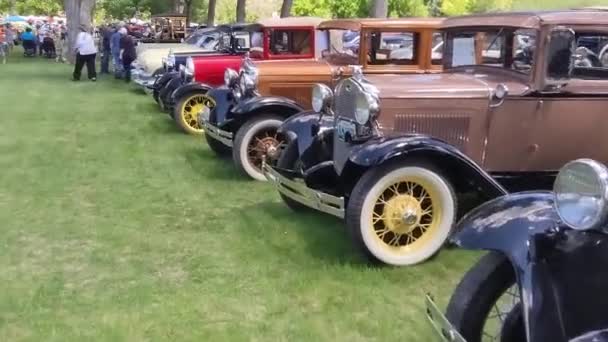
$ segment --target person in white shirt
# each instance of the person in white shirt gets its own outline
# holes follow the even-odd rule
[[[81,76],[82,68],[86,63],[88,76],[89,80],[95,82],[97,76],[95,67],[97,48],[95,44],[93,36],[91,35],[89,27],[86,25],[80,25],[80,32],[77,37],[74,49],[76,53],[76,61],[73,76],[73,81],[79,81]]]

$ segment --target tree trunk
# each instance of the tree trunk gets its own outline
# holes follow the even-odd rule
[[[282,6],[281,8],[281,12],[280,16],[283,18],[285,17],[289,17],[291,14],[291,10],[293,2],[293,0],[283,0]]]
[[[92,18],[95,7],[95,0],[64,0],[64,6],[66,17],[68,50],[67,55],[68,59],[72,64],[76,58],[73,52],[76,38],[80,30],[80,25],[86,25],[92,28]]]
[[[388,14],[388,1],[386,0],[373,0],[372,2],[371,15],[372,17],[377,18],[386,18]]]
[[[186,25],[187,29],[190,25],[191,11],[192,5],[192,1],[194,0],[185,0],[184,3],[185,4],[184,15],[186,15]]]
[[[207,22],[207,26],[212,27],[210,26],[214,26],[215,17],[215,13],[217,0],[209,0],[208,9]]]
[[[237,23],[241,23],[245,22],[246,12],[246,0],[237,0],[236,17],[236,21]]]

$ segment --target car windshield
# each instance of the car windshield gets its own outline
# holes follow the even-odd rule
[[[332,64],[339,64],[343,65],[358,64],[358,55],[359,51],[360,33],[357,31],[339,30],[329,30],[323,31],[328,35],[329,43],[329,49],[322,51],[322,56]]]
[[[488,66],[512,70],[520,73],[529,74],[532,70],[534,58],[534,53],[536,45],[536,31],[525,29],[508,29],[502,28],[500,29],[448,32],[447,37],[447,58],[444,59],[444,67],[451,68],[467,66]]]
[[[210,41],[218,39],[219,34],[216,30],[210,29],[205,29],[203,30],[199,30],[193,33],[193,34],[186,38],[184,42],[188,44],[197,46],[204,47],[204,45],[209,43]]]

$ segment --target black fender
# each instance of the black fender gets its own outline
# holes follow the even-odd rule
[[[608,285],[608,275],[604,272],[608,265],[608,236],[603,232],[596,230],[580,231],[569,228],[562,224],[554,204],[553,192],[536,191],[516,193],[494,199],[474,209],[457,224],[457,232],[451,239],[454,244],[466,249],[493,251],[504,255],[513,267],[522,297],[526,331],[529,341],[571,341],[578,337],[602,336],[598,332],[608,327],[608,318],[605,314],[608,306],[608,297],[600,295]],[[593,340],[585,338],[579,341]]]
[[[286,118],[302,111],[305,110],[293,100],[285,97],[273,96],[254,96],[241,101],[232,109],[232,113],[237,120],[242,117],[257,112],[270,112],[282,116]]]
[[[173,92],[181,86],[183,85],[183,81],[178,72],[178,74],[168,81],[163,88],[161,88],[159,95],[166,107],[171,107],[175,105],[172,96]]]
[[[283,123],[279,129],[279,132],[287,137],[289,141],[293,141],[297,140],[299,154],[302,155],[307,150],[308,150],[315,140],[319,139],[318,135],[323,135],[329,130],[333,130],[333,124],[334,120],[332,116],[326,115],[322,115],[314,111],[304,111],[290,117]]]
[[[179,77],[179,73],[177,72],[166,72],[156,80],[152,88],[158,91],[159,91],[176,76]]]
[[[484,194],[492,198],[507,194],[507,190],[490,175],[471,159],[454,146],[436,138],[419,134],[411,134],[392,137],[384,137],[373,139],[358,145],[354,145],[349,154],[348,162],[341,174],[355,174],[367,169],[397,158],[424,158],[435,164],[443,170],[448,171],[446,175],[456,188],[463,191],[479,188]]]
[[[232,90],[224,86],[225,87],[214,88],[208,91],[207,95],[212,98],[215,102],[215,107],[211,110],[209,119],[209,123],[215,126],[220,127],[224,129],[224,126],[231,121],[231,110],[235,103],[234,98],[232,94]]]
[[[510,194],[496,198],[485,203],[472,210],[459,221],[455,228],[456,233],[451,237],[451,242],[462,248],[472,250],[483,250],[499,252],[509,257],[512,262],[519,267],[525,266],[528,261],[528,248],[527,241],[534,235],[544,232],[559,225],[560,220],[554,206],[554,194],[549,191],[535,191]]]
[[[175,90],[172,94],[172,98],[174,103],[176,103],[182,97],[192,92],[207,93],[212,87],[208,85],[201,83],[192,82],[190,83],[184,84]]]

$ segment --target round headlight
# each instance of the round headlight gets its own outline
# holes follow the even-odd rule
[[[253,75],[252,75],[246,72],[243,72],[240,78],[240,86],[242,91],[245,92],[255,90],[257,83],[257,78]]]
[[[355,99],[355,119],[359,125],[365,125],[369,120],[371,116],[371,110],[372,106],[371,101],[371,97],[364,93],[359,93]]]
[[[194,75],[195,66],[194,65],[193,59],[190,57],[189,56],[186,62],[185,72],[186,76],[191,77]]]
[[[175,66],[176,58],[175,60],[175,55],[171,52],[170,52],[166,60],[166,64],[169,68],[173,68]]]
[[[330,105],[333,94],[331,89],[327,86],[323,84],[315,84],[312,91],[312,106],[313,110],[319,113],[327,106]]]
[[[587,159],[580,159],[568,163],[560,170],[556,178],[554,186],[555,198],[555,204],[558,214],[564,223],[574,229],[581,230],[585,230],[597,228],[604,224],[608,218],[608,209],[607,205],[608,197],[608,169],[602,164],[593,160]]]
[[[224,80],[225,84],[227,87],[231,87],[234,84],[238,77],[238,73],[234,70],[229,68],[225,71],[224,76]]]

